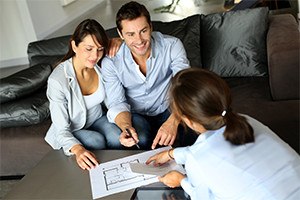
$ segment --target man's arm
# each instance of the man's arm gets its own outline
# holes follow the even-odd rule
[[[187,68],[190,68],[190,64],[188,58],[187,60],[187,55],[184,47],[182,43],[179,39],[176,39],[176,40],[172,46],[171,51],[171,60],[172,58],[171,64],[171,68],[173,76],[174,76],[180,71]]]
[[[126,111],[124,112],[122,112],[117,115],[115,119],[115,123],[122,131],[126,131],[124,130],[130,127],[132,127],[131,117],[131,113]]]
[[[177,129],[180,122],[174,115],[175,114],[171,114],[169,117],[162,125],[159,129],[155,138],[153,141],[151,148],[154,150],[157,144],[162,145],[172,145],[174,142],[176,138],[177,133]]]
[[[174,142],[176,138],[177,133],[177,129],[180,122],[172,113],[169,118],[165,121],[159,129],[151,147],[153,149],[155,148],[157,144],[162,145],[172,145]],[[173,76],[175,76],[178,72],[182,70],[190,67],[189,62],[186,55],[186,52],[182,43],[179,39],[176,39],[173,44],[172,48],[170,48],[171,50],[171,68]]]
[[[123,40],[121,38],[117,37],[118,38],[111,38],[109,41],[109,45],[107,53],[107,56],[110,57],[110,58],[115,56],[120,48],[120,47],[122,44]]]
[[[115,123],[122,131],[122,132],[119,139],[121,144],[125,146],[130,147],[136,144],[139,140],[138,141],[138,136],[135,130],[132,126],[131,117],[131,113],[126,111],[118,114],[115,119]],[[131,133],[131,134],[134,139],[133,139],[128,135],[129,133],[125,130],[128,129]]]
[[[117,115],[124,111],[130,112],[130,106],[127,102],[125,95],[125,91],[121,82],[118,77],[117,72],[118,68],[114,64],[112,60],[112,59],[106,57],[102,60],[101,67],[101,71],[103,79],[106,95],[105,103],[108,109],[107,116],[109,122],[114,123],[115,123]]]

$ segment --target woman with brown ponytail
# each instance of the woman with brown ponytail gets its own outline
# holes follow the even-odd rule
[[[169,187],[174,187],[181,186],[190,196],[192,200],[205,199],[247,199],[251,200],[266,199],[299,199],[300,195],[300,157],[289,145],[284,142],[275,134],[270,129],[251,117],[235,113],[231,109],[231,99],[230,90],[225,81],[213,73],[202,69],[191,68],[179,72],[173,79],[172,85],[170,90],[171,94],[171,107],[176,116],[186,125],[195,131],[199,134],[198,138],[192,146],[186,147],[181,147],[162,152],[151,157],[147,160],[147,164],[161,165],[173,159],[179,164],[185,165],[186,175],[180,173],[176,171],[172,171],[158,179]]]

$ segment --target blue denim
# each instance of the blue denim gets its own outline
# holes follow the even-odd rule
[[[91,126],[86,129],[84,129],[73,132],[73,134],[82,144],[85,148],[90,150],[107,149],[119,149],[123,148],[119,141],[119,136],[121,133],[121,131],[115,124],[108,122],[106,115],[103,115],[103,116],[94,122]]]
[[[149,150],[157,133],[157,132],[163,123],[167,120],[170,115],[170,113],[168,109],[162,113],[158,115],[154,116],[150,116],[142,115],[134,113],[132,115],[132,123],[138,135],[139,139],[139,143],[138,143],[141,148],[142,149]]]

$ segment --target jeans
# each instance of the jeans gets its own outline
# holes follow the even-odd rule
[[[141,148],[142,149],[147,150],[151,149],[151,146],[156,135],[159,129],[164,122],[168,119],[170,115],[170,112],[167,108],[167,110],[160,114],[156,116],[149,116],[137,114],[132,114],[132,120],[133,126],[135,129],[138,135],[139,139],[139,143],[138,143]],[[173,144],[174,147],[190,146],[191,145],[195,142],[199,135],[189,128],[185,127],[180,124],[179,125],[177,130],[178,140],[177,144]],[[157,144],[156,148],[161,147],[159,146],[161,145]],[[133,145],[132,149],[136,149],[135,145],[134,147]]]
[[[115,124],[108,122],[106,115],[103,115],[103,116],[94,122],[91,126],[86,129],[83,129],[73,132],[73,134],[82,144],[85,148],[90,150],[109,149],[121,149],[124,147],[120,144],[119,140],[119,136],[121,133],[121,131]]]
[[[132,123],[138,135],[139,141],[138,145],[142,148],[141,149],[149,150],[157,133],[157,132],[163,123],[167,120],[170,115],[170,114],[169,110],[167,110],[162,113],[158,115],[154,116],[150,116],[142,115],[134,113],[132,115]]]

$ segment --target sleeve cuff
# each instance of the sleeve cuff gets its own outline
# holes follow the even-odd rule
[[[182,188],[183,188],[186,193],[192,198],[190,199],[212,199],[211,196],[210,190],[209,189],[205,184],[200,181],[197,186],[196,188],[192,186],[187,176],[186,178],[182,179],[180,183]]]
[[[175,148],[173,152],[173,155],[175,160],[177,164],[185,164],[186,160],[187,150],[188,152],[188,147],[178,147],[180,148]]]
[[[193,189],[190,183],[189,182],[187,177],[183,179],[182,178],[180,185],[181,183],[181,186],[187,194],[191,196],[192,192],[192,188]]]
[[[75,154],[70,151],[73,146],[77,144],[81,144],[76,138],[71,142],[70,140],[66,146],[65,144],[62,148],[65,155],[68,156],[74,155]]]
[[[112,107],[108,110],[107,115],[108,120],[110,123],[114,123],[115,121],[116,116],[120,113],[126,111],[130,112],[130,105],[125,103],[121,104],[120,104],[116,106]]]

